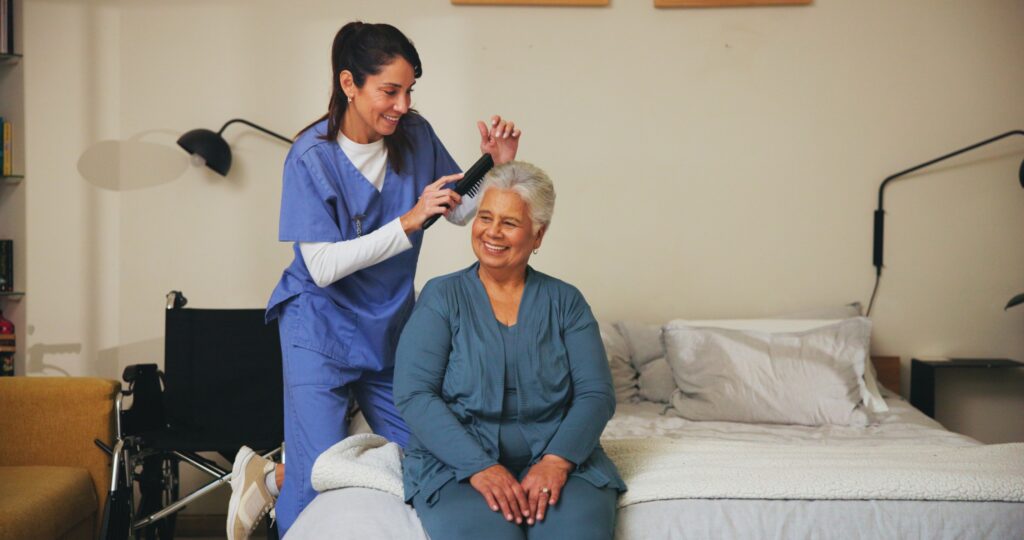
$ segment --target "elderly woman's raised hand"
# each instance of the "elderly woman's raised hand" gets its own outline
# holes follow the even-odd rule
[[[481,138],[480,148],[482,153],[490,154],[495,164],[499,165],[514,160],[516,156],[521,132],[512,121],[503,120],[499,115],[491,116],[490,128],[482,120],[477,123]]]
[[[533,524],[534,520],[543,521],[548,505],[555,505],[559,500],[561,491],[567,480],[569,472],[573,469],[573,465],[570,461],[552,454],[548,454],[530,468],[522,483],[522,488],[527,492],[529,509],[528,523]]]
[[[512,474],[502,465],[496,464],[472,475],[469,482],[484,498],[492,511],[501,511],[507,520],[521,524],[524,517],[528,516],[528,502],[523,488]]]

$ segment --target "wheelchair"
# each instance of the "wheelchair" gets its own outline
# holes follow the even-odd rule
[[[112,458],[112,474],[109,495],[102,515],[101,540],[172,539],[175,533],[176,513],[197,499],[230,482],[232,473],[198,452],[217,452],[231,462],[241,446],[249,446],[265,457],[280,456],[283,437],[283,391],[280,342],[276,322],[266,325],[262,309],[184,309],[187,300],[176,290],[167,295],[164,372],[155,364],[131,365],[124,369],[122,391],[115,401],[115,436],[113,449],[96,441]],[[186,496],[180,497],[179,465],[184,463],[212,477],[209,482]],[[267,519],[270,538],[276,538],[276,528]],[[125,398],[131,398],[130,407],[124,407]]]

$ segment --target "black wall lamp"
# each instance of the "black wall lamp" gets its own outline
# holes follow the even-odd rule
[[[230,147],[222,136],[222,134],[228,126],[234,123],[242,123],[291,145],[293,141],[286,137],[243,119],[238,118],[227,121],[217,133],[210,130],[201,128],[192,130],[185,133],[177,140],[178,144],[192,156],[193,162],[200,166],[204,164],[222,176],[226,176],[230,168],[232,160]]]
[[[885,215],[883,201],[884,191],[888,183],[899,178],[940,162],[1013,135],[1024,135],[1024,130],[1014,130],[996,136],[944,155],[891,175],[883,180],[879,187],[878,206],[874,213],[873,263],[876,268],[876,280],[866,314],[870,315],[877,291],[883,266],[883,255],[884,223]],[[1022,162],[1019,172],[1019,180],[1022,187],[1024,187],[1024,162]],[[1015,304],[1011,303],[1007,308]]]

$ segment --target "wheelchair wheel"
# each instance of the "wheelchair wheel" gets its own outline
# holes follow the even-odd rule
[[[138,483],[140,496],[136,516],[143,517],[155,513],[179,499],[179,463],[175,457],[164,454],[156,454],[142,458],[142,468],[136,477]],[[139,539],[152,540],[168,540],[173,539],[175,530],[176,518],[176,512],[136,532],[135,537]]]

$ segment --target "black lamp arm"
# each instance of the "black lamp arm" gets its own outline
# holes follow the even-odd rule
[[[1012,130],[952,152],[891,175],[884,179],[879,187],[878,206],[874,214],[873,264],[876,268],[876,275],[880,275],[883,265],[884,215],[884,205],[883,201],[884,191],[888,183],[893,180],[940,162],[989,144],[1013,135],[1024,135],[1024,130]],[[1020,179],[1024,187],[1024,176]],[[1022,168],[1022,175],[1024,175],[1024,169]]]
[[[284,136],[258,125],[244,119],[236,118],[226,122],[218,132],[220,136],[230,124],[237,123],[242,123],[273,137],[277,138],[286,143],[292,144],[292,140]]]

